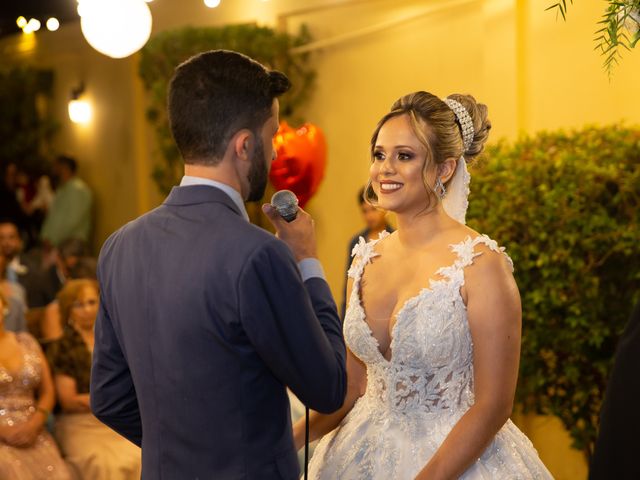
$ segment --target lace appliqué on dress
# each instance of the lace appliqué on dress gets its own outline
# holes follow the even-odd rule
[[[502,253],[506,259],[512,272],[514,271],[513,261],[506,252],[505,247],[499,247],[496,241],[485,235],[480,235],[472,239],[469,236],[462,242],[450,246],[451,250],[458,255],[458,262],[463,267],[473,264],[473,259],[481,254],[481,252],[475,252],[475,247],[480,244],[483,244],[496,253]]]
[[[467,310],[460,293],[464,280],[464,269],[483,253],[475,250],[482,243],[492,251],[503,254],[512,269],[513,265],[505,250],[484,234],[450,246],[457,257],[452,264],[439,269],[434,280],[403,305],[396,316],[396,323],[392,329],[389,361],[383,356],[368,324],[360,296],[360,284],[366,265],[379,255],[375,250],[376,245],[386,234],[368,243],[362,237],[353,249],[354,261],[348,273],[354,281],[344,323],[344,337],[349,348],[367,367],[367,389],[338,428],[323,438],[317,447],[310,465],[310,479],[413,479],[436,451],[459,419],[474,404],[473,365],[473,343],[467,319]],[[507,422],[483,455],[461,478],[468,479],[547,479],[551,477],[528,440],[511,422]]]
[[[367,242],[364,237],[360,236],[358,241],[352,250],[351,255],[354,260],[347,273],[348,277],[353,278],[357,276],[361,276],[365,266],[374,258],[379,255],[374,249],[377,243],[391,234],[385,230],[380,233],[378,238]]]

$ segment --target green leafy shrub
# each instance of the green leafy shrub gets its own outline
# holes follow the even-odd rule
[[[310,39],[309,33],[304,28],[295,36],[278,32],[270,28],[249,24],[196,28],[190,27],[164,32],[157,35],[141,50],[140,75],[149,94],[150,105],[146,115],[155,128],[160,152],[164,162],[154,168],[153,177],[161,192],[166,194],[178,181],[182,174],[182,165],[179,154],[172,138],[166,113],[166,99],[168,84],[176,67],[191,56],[204,51],[215,49],[231,49],[247,55],[269,67],[280,70],[292,80],[293,88],[280,99],[281,116],[296,121],[295,111],[309,97],[315,74],[310,67],[308,54],[293,54],[289,51],[294,47],[307,43]]]
[[[42,101],[51,95],[53,82],[53,71],[26,67],[0,71],[0,134],[0,166],[13,162],[28,170],[42,170],[42,160],[41,151],[44,147],[43,143],[49,139],[55,130],[56,125],[50,116],[45,114]]]
[[[544,133],[511,144],[504,142],[488,149],[481,165],[473,169],[469,217],[471,226],[490,235],[506,246],[515,263],[515,274],[523,300],[523,335],[520,378],[517,397],[526,410],[559,417],[572,436],[574,447],[590,455],[595,439],[600,408],[616,344],[640,290],[640,131],[622,126],[611,126],[604,128],[591,127],[569,133],[560,132]]]

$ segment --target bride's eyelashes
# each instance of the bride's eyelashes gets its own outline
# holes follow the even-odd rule
[[[415,158],[415,154],[412,152],[405,152],[401,151],[397,153],[397,159],[403,161],[407,161],[411,160]],[[378,151],[374,152],[373,157],[375,161],[383,161],[386,159],[386,155],[381,151]]]

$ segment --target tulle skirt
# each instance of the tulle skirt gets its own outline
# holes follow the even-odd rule
[[[320,480],[390,480],[412,480],[427,463],[463,414],[465,410],[453,411],[399,413],[387,410],[364,395],[337,428],[319,442],[309,466],[309,478]],[[465,480],[530,479],[553,479],[540,459],[535,449],[527,437],[509,420],[498,433],[484,453],[460,478]]]
[[[141,449],[102,423],[89,413],[84,414],[62,414],[56,419],[55,434],[65,459],[76,469],[79,478],[95,480],[139,480],[141,475]]]

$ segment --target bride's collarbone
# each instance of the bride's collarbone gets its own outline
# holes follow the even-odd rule
[[[360,300],[367,321],[373,334],[377,339],[382,351],[387,350],[392,340],[392,333],[399,315],[410,300],[420,295],[423,290],[430,287],[432,281],[447,280],[441,273],[442,269],[455,263],[457,256],[446,244],[423,249],[403,249],[393,248],[389,245],[377,251],[378,255],[364,268],[360,284]]]
[[[390,255],[376,257],[364,270],[361,282],[361,289],[363,301],[376,304],[382,303],[388,305],[380,314],[393,315],[395,310],[399,310],[404,302],[415,296],[423,289],[429,286],[431,280],[437,281],[444,278],[441,273],[442,268],[451,265],[455,262],[456,256],[453,252],[447,252],[428,254],[423,253],[403,257]]]

